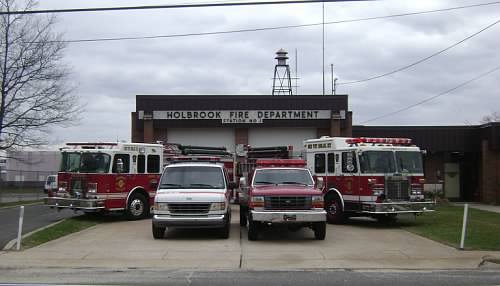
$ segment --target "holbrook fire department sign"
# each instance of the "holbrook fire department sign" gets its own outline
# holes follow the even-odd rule
[[[308,120],[331,119],[332,117],[331,110],[202,110],[183,110],[181,111],[153,111],[153,117],[148,119],[163,120],[221,120],[222,124],[261,123],[265,120]],[[146,117],[143,112],[139,111],[138,113],[139,119],[143,119]]]

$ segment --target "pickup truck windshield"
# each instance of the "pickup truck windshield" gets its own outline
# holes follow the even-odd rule
[[[422,160],[422,156],[420,152],[414,152],[416,151],[411,152],[405,151],[396,151],[396,160],[399,172],[404,173],[423,173]]]
[[[253,185],[266,185],[271,184],[280,185],[278,184],[314,185],[314,183],[308,170],[302,169],[264,169],[260,170],[256,170]]]
[[[225,185],[224,180],[224,175],[222,169],[215,167],[191,166],[184,166],[180,167],[176,167],[166,168],[160,183],[160,188],[165,189],[177,189],[181,188],[186,189],[223,189]]]
[[[396,170],[393,151],[364,151],[360,156],[360,168],[362,173],[395,173]]]
[[[65,152],[62,154],[62,158],[60,168],[60,172],[68,172],[91,173],[109,173],[110,161],[111,157],[109,154],[101,153],[93,153],[89,152],[81,153],[73,152],[75,153]]]

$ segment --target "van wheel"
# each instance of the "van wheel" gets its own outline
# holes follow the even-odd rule
[[[248,222],[248,240],[252,241],[256,241],[258,238],[258,225],[254,222],[253,221],[249,215]]]
[[[164,227],[158,227],[153,224],[152,225],[152,231],[154,239],[160,239],[164,237],[164,235],[166,228]]]
[[[142,219],[148,216],[149,214],[149,204],[145,197],[141,194],[137,193],[135,193],[130,196],[127,206],[126,214],[128,219],[131,220],[135,220]]]
[[[313,225],[313,229],[316,241],[317,240],[324,240],[326,235],[326,222],[315,222]]]
[[[345,222],[345,215],[342,209],[342,205],[340,200],[336,197],[332,198],[334,199],[330,199],[325,202],[325,209],[327,213],[327,219],[328,223],[333,224],[341,224]]]

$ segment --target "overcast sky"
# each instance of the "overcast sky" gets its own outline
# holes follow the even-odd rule
[[[75,92],[86,105],[82,120],[75,126],[68,128],[53,128],[53,143],[69,141],[103,141],[130,140],[130,113],[135,110],[135,95],[140,94],[270,94],[276,51],[281,48],[290,52],[290,65],[295,75],[295,49],[298,55],[299,94],[322,94],[322,26],[290,29],[189,37],[104,42],[70,43],[66,49],[65,60],[72,69],[71,81],[76,87]],[[325,25],[325,79],[327,93],[331,93],[330,63],[335,65],[335,77],[341,82],[364,79],[391,71],[416,61],[455,43],[500,19],[500,4],[488,6],[396,18]],[[66,40],[111,37],[146,36],[233,30],[316,23],[322,22],[322,3],[248,7],[200,8],[59,14],[57,30],[63,33]],[[362,83],[338,86],[337,93],[349,95],[349,109],[353,111],[355,125],[441,93],[500,65],[500,23],[488,30],[444,53],[414,67],[382,78]],[[368,125],[453,125],[478,124],[482,116],[500,110],[500,70],[455,91],[396,115],[364,123]],[[399,1],[385,1],[325,3],[325,21],[347,20],[492,2],[492,0],[472,1]],[[95,1],[40,0],[38,9],[175,4],[188,1],[135,0]]]

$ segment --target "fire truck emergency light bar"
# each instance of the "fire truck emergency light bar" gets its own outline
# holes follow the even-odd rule
[[[361,137],[357,138],[352,138],[346,139],[346,143],[349,144],[369,143],[378,144],[385,144],[404,145],[408,145],[412,143],[412,140],[408,138],[374,138]]]

